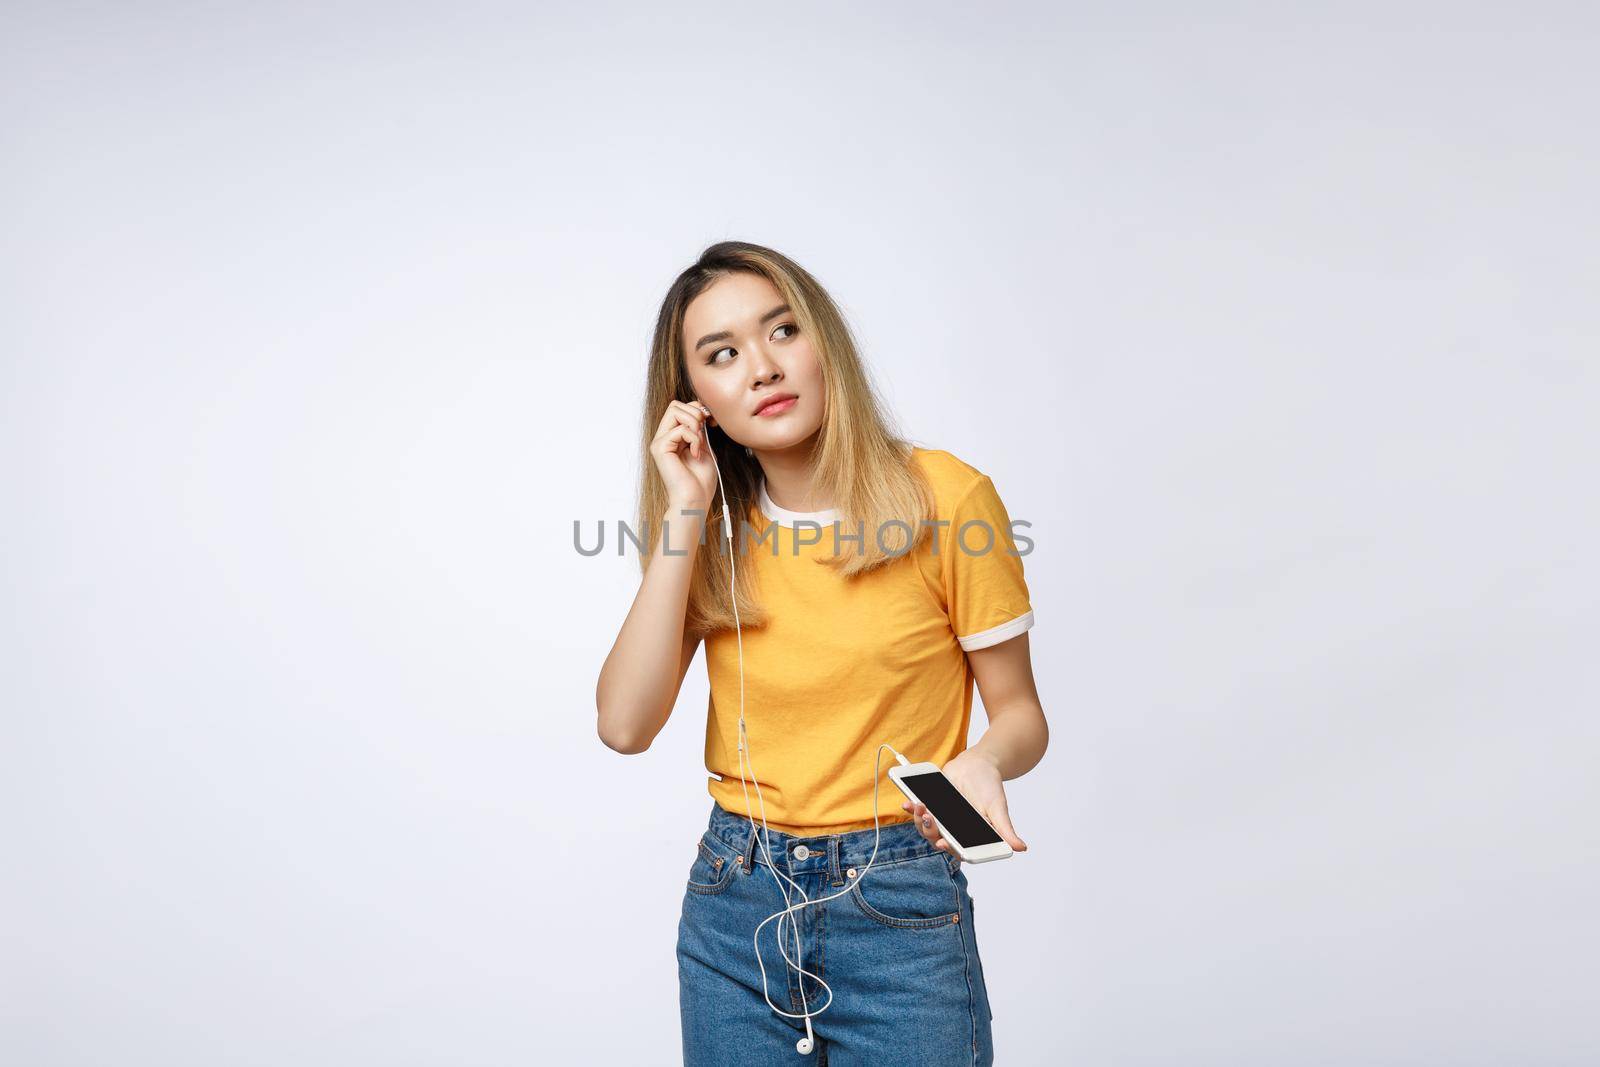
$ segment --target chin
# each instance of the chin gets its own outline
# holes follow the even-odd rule
[[[817,436],[820,426],[804,432],[789,434],[769,443],[751,446],[759,451],[778,452],[785,451],[809,445]]]

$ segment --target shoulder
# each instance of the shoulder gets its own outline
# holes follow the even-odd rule
[[[950,452],[944,450],[913,447],[912,461],[923,474],[933,492],[937,512],[941,518],[949,517],[963,498],[987,478],[983,472]]]

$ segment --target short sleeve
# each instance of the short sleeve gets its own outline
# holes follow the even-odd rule
[[[948,553],[942,569],[946,581],[947,609],[952,627],[964,651],[971,651],[995,645],[1031,629],[1034,619],[1021,556],[1014,539],[1010,517],[990,478],[984,475],[966,490],[955,506],[941,551]]]

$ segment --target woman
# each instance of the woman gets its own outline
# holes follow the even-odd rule
[[[642,753],[666,723],[698,644],[704,639],[710,688],[705,750],[713,807],[687,877],[677,945],[685,1064],[799,1063],[795,1048],[827,1065],[992,1063],[991,1020],[965,873],[923,807],[905,803],[893,819],[877,807],[901,796],[879,761],[882,745],[941,769],[1016,851],[1027,850],[1011,825],[1002,782],[1032,769],[1046,750],[1048,728],[1035,690],[1027,634],[1034,618],[1009,517],[989,478],[947,452],[917,447],[891,433],[841,313],[815,279],[789,258],[762,246],[728,241],[711,247],[670,287],[654,331],[643,431],[646,453],[637,528],[651,549],[638,593],[596,686],[600,737],[616,752]],[[966,747],[975,679],[990,721],[980,742]]]

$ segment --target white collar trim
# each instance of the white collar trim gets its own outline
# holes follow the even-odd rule
[[[765,478],[760,480],[758,501],[761,512],[767,518],[782,525],[795,526],[801,522],[815,523],[825,528],[838,520],[837,508],[811,512],[795,512],[780,507],[773,502],[767,492]]]

